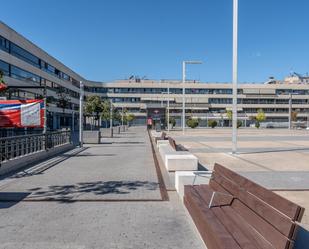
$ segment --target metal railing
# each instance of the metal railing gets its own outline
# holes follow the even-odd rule
[[[6,137],[0,138],[0,163],[6,161],[16,158],[39,152],[48,150],[55,147],[71,143],[71,133],[69,129],[64,131],[49,132],[45,134],[35,134],[18,136]]]

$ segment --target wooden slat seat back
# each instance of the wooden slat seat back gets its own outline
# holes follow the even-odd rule
[[[214,191],[223,191],[234,196],[234,198],[231,207],[252,226],[264,236],[270,243],[278,245],[285,246],[280,248],[288,248],[293,245],[293,240],[295,239],[297,230],[297,225],[294,221],[301,221],[304,212],[304,208],[251,181],[248,179],[218,164],[215,164],[214,171],[211,179],[209,185]]]
[[[174,150],[177,151],[177,145],[175,141],[172,137],[168,137],[169,143]]]
[[[300,221],[303,215],[304,209],[296,204],[284,198],[238,174],[216,163],[214,169],[209,185],[185,186],[184,202],[206,244],[209,249],[230,248],[283,249],[289,249],[293,247],[297,229],[297,225],[294,221]],[[213,200],[214,193],[219,198],[224,195],[232,197],[232,201],[226,202],[222,201],[222,205],[209,205]],[[233,239],[236,245],[231,242]]]
[[[167,138],[167,134],[164,132],[162,132],[160,137],[156,137],[155,140],[156,143],[158,140],[166,140]]]
[[[188,151],[183,145],[179,144],[177,144],[175,140],[171,137],[168,137],[169,143],[174,150],[179,151]]]

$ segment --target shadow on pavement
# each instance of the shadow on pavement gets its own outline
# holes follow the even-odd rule
[[[15,205],[31,194],[31,192],[0,192],[0,209],[9,208]]]
[[[39,188],[28,189],[29,192],[31,192],[31,196],[28,197],[27,200],[53,200],[62,202],[69,201],[73,201],[77,199],[82,194],[93,194],[90,198],[94,196],[103,196],[109,194],[125,195],[131,192],[139,189],[151,191],[153,190],[157,190],[158,186],[158,182],[140,181],[96,181],[94,182],[83,182],[71,185],[55,185],[49,186],[45,189],[38,187]]]

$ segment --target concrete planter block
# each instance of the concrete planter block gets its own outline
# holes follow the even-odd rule
[[[171,144],[160,144],[158,148],[159,148],[159,152],[161,157],[163,161],[164,163],[165,161],[165,155],[167,154],[171,154],[175,152],[177,152],[169,145]]]
[[[157,148],[158,148],[162,145],[169,145],[169,140],[157,140]]]
[[[162,133],[163,132],[158,132],[154,130],[151,130],[150,132],[152,137],[157,138],[161,137]]]
[[[101,132],[99,131],[83,131],[83,139],[84,143],[99,144],[100,142],[101,136]]]
[[[177,192],[182,200],[183,200],[184,192],[184,186],[187,185],[193,185],[208,184],[212,173],[212,171],[176,171],[175,174],[175,187]]]
[[[165,165],[168,171],[175,171],[188,170],[193,171],[198,169],[198,158],[190,153],[186,152],[178,152],[171,154],[167,153],[165,156]]]

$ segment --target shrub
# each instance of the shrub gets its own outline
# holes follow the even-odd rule
[[[258,121],[256,121],[255,126],[257,128],[261,127],[260,126],[260,122]]]
[[[176,123],[176,121],[174,117],[170,117],[169,119],[169,123],[173,126],[171,127],[175,127]]]
[[[198,119],[197,119],[192,118],[188,119],[186,123],[188,127],[189,126],[191,128],[196,128],[197,127],[199,123]]]
[[[237,128],[240,128],[242,126],[242,122],[239,120],[237,120]]]
[[[215,128],[217,125],[218,124],[216,120],[209,120],[208,122],[208,126],[212,127],[210,128]]]

